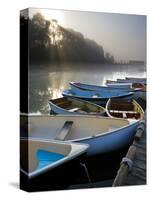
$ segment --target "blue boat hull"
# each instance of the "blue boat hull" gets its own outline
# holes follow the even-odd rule
[[[105,109],[101,112],[92,114],[88,113],[82,113],[76,112],[72,112],[66,109],[60,108],[62,107],[57,106],[49,101],[49,104],[51,108],[50,114],[58,114],[73,115],[71,114],[76,115],[88,115],[86,114],[91,115],[104,116],[105,114]],[[99,106],[97,105],[96,105],[94,106]],[[86,102],[85,100],[84,102]],[[88,103],[90,103],[89,101]]]
[[[84,91],[77,88],[74,89],[66,90],[62,93],[63,95],[64,96],[71,97],[69,96],[81,99],[95,103],[101,105],[105,105],[107,102],[109,98],[115,98],[120,99],[118,98],[123,99],[121,98],[128,100],[130,100],[133,96],[134,93],[132,92],[124,93],[126,92],[111,92],[105,91],[101,92],[97,91]]]
[[[65,122],[69,120],[74,122],[73,126],[72,131],[69,131],[68,136],[64,136],[64,141],[71,142],[75,142],[89,144],[89,148],[86,150],[89,156],[111,152],[128,145],[131,143],[135,134],[139,121],[135,121],[129,124],[128,120],[122,119],[104,117],[84,116],[78,116],[72,115],[68,116],[65,115],[57,116],[35,116],[30,118],[31,125],[32,123],[34,128],[30,129],[30,133],[29,133],[32,138],[41,138],[45,140],[54,139],[59,135],[62,125]],[[119,122],[121,124],[118,126]]]
[[[138,124],[138,122],[134,122],[136,123],[130,124],[130,125],[126,127],[112,132],[107,134],[99,135],[95,136],[88,139],[82,140],[76,140],[76,142],[79,142],[84,143],[90,145],[90,147],[87,152],[87,155],[90,156],[106,153],[119,149],[131,144],[133,140]]]
[[[122,87],[124,88],[122,88],[116,85],[115,87],[104,86],[100,86],[87,84],[77,83],[71,82],[69,83],[72,90],[80,89],[81,90],[87,90],[96,91],[103,92],[103,90],[106,91],[110,92],[115,91],[124,92],[128,93],[129,92],[135,92],[140,90],[138,89],[133,89],[129,87],[127,88]]]

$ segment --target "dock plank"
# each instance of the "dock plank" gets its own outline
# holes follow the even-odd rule
[[[126,164],[122,163],[117,173],[117,175],[114,181],[112,186],[135,185],[145,185],[146,183],[146,122],[145,118],[146,116],[146,112],[144,118],[145,121],[144,128],[142,132],[137,129],[137,135],[135,135],[135,138],[132,145],[130,147],[128,151],[129,152],[131,148],[131,147],[135,147],[136,150],[135,155],[131,160],[132,160],[133,164],[131,170],[131,172],[129,169]],[[143,123],[139,125],[139,128],[144,125],[143,124]],[[128,152],[126,156],[128,159]],[[125,174],[123,178],[122,174]],[[140,134],[138,133],[141,132]]]

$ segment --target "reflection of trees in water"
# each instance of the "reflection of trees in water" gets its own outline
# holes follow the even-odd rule
[[[48,87],[49,83],[48,76],[42,76],[40,73],[35,75],[35,74],[31,72],[30,75],[30,85],[29,100],[30,104],[29,107],[30,112],[35,112],[39,111],[43,113],[45,113],[47,111],[48,107],[48,99],[49,99],[51,94],[48,91]]]
[[[69,81],[76,81],[85,82],[88,80],[89,84],[90,82],[91,84],[93,79],[95,83],[101,84],[103,80],[103,74],[100,74],[96,72],[91,76],[91,70],[89,73],[84,71],[84,72],[77,71],[65,72],[49,72],[49,70],[45,70],[41,71],[35,70],[34,72],[30,70],[29,86],[30,84],[30,93],[29,91],[30,97],[29,95],[30,104],[29,109],[30,107],[30,112],[35,112],[48,113],[49,109],[48,100],[52,98],[57,98],[61,96],[63,90],[69,88]]]
[[[69,81],[73,81],[86,83],[100,85],[104,85],[107,79],[114,80],[118,78],[124,78],[127,76],[133,76],[137,75],[142,77],[146,73],[139,71],[136,67],[132,68],[131,66],[123,65],[125,66],[119,65],[109,65],[107,69],[105,65],[101,65],[100,69],[98,65],[93,65],[92,64],[92,69],[88,70],[91,66],[91,65],[86,65],[88,69],[81,71],[77,70],[67,71],[64,70],[55,72],[54,71],[50,71],[51,66],[47,67],[47,69],[44,65],[44,70],[37,70],[41,67],[37,66],[35,67],[38,69],[30,70],[29,84],[30,95],[29,100],[30,98],[30,112],[36,112],[40,111],[42,113],[48,113],[49,109],[48,100],[52,98],[56,98],[61,96],[63,90],[69,88]],[[69,65],[71,69],[77,68],[77,65]],[[80,68],[82,68],[82,65],[80,65]],[[84,65],[83,68],[85,68]]]
[[[30,112],[35,112],[48,113],[49,109],[48,100],[52,98],[57,98],[61,96],[62,92],[68,85],[67,76],[65,72],[61,73],[62,72],[52,72],[44,71],[42,72],[37,70],[37,72],[30,72],[29,84],[30,86],[29,91],[29,100],[30,104],[29,107]],[[73,74],[70,75],[73,76]]]
[[[45,90],[37,89],[33,89],[33,91],[31,87],[30,96],[31,94],[30,101],[30,112],[34,112],[47,113],[49,112],[49,109],[48,100],[52,98],[57,98],[61,92],[59,89],[48,88]]]

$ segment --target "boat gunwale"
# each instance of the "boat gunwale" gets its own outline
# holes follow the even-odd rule
[[[41,141],[46,143],[53,142],[57,144],[58,143],[66,144],[71,145],[71,149],[68,155],[67,155],[59,160],[58,160],[53,163],[51,163],[40,169],[38,169],[34,171],[29,173],[25,171],[25,170],[20,167],[20,169],[23,173],[29,177],[29,179],[37,177],[37,176],[42,174],[60,165],[66,163],[64,162],[70,161],[75,158],[86,152],[89,147],[89,145],[88,144],[80,143],[76,143],[65,141],[60,141],[52,139],[48,140],[48,139],[37,138],[31,137],[21,137],[21,140],[26,140],[37,141]],[[76,152],[71,152],[74,151],[72,147],[73,146],[78,146],[84,148],[81,150],[76,150]]]
[[[98,137],[106,136],[112,134],[117,131],[117,132],[121,130],[121,129],[125,129],[128,128],[128,127],[140,122],[142,119],[138,121],[135,121],[131,124],[129,121],[129,120],[122,118],[110,118],[102,116],[94,116],[86,115],[87,118],[98,118],[103,119],[101,118],[108,120],[106,119],[112,120],[110,119],[115,120],[126,121],[128,124],[124,126],[123,126],[111,131],[107,131],[103,133],[96,133],[95,135],[84,137],[78,139],[74,139],[64,140],[65,141],[72,142],[76,142],[80,141],[87,140]],[[31,116],[38,117],[66,117],[66,115],[60,115],[62,114],[55,116],[57,115],[30,115],[29,118],[30,116],[33,117]],[[69,117],[84,117],[85,119],[85,115],[69,115]],[[41,139],[43,138],[38,138]]]
[[[74,96],[76,95],[67,94],[67,91],[68,93],[70,89],[68,90],[63,91],[62,95],[63,93],[63,96],[69,96],[67,97],[75,96],[77,98],[79,98],[91,100],[108,100],[110,97],[94,97],[95,98],[91,97],[79,96],[80,95],[77,96],[78,95]],[[133,96],[134,92],[125,92],[121,95],[115,96],[113,96],[110,98],[123,98],[131,96]]]

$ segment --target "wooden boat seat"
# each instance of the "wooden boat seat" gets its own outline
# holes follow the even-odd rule
[[[137,114],[137,112],[135,111],[130,111],[118,110],[109,110],[110,112],[115,113],[124,113]]]
[[[73,122],[74,121],[66,121],[63,126],[59,134],[60,135],[57,135],[55,139],[58,140],[62,140],[62,142],[69,133],[71,129]]]
[[[109,110],[111,114],[112,114],[117,117],[121,117],[121,113],[122,115],[122,117],[125,118],[133,118],[137,119],[140,118],[140,113],[139,113],[135,111],[127,111],[113,110]]]
[[[123,118],[127,118],[127,116],[125,112],[121,113],[123,114]]]

